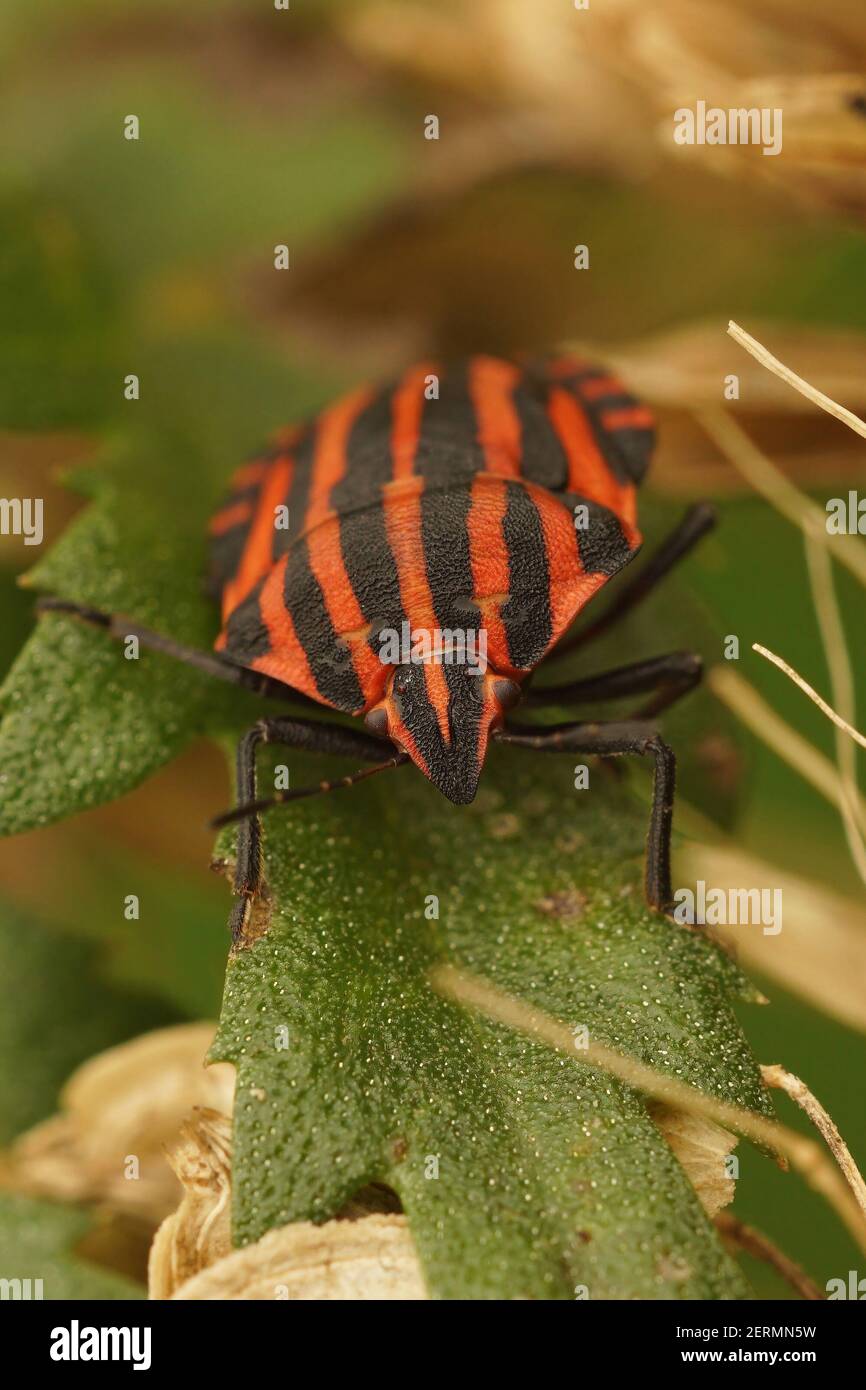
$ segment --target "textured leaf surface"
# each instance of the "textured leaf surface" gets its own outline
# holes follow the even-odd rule
[[[205,727],[208,710],[224,696],[222,690],[189,670],[146,652],[137,660],[126,660],[123,645],[64,617],[47,615],[39,622],[0,693],[4,715],[0,733],[0,824],[6,834],[31,828],[122,794],[170,758]],[[159,496],[159,483],[147,500],[110,482],[29,577],[34,587],[111,611],[119,611],[165,630],[168,613],[172,635],[202,643],[213,619],[200,592],[204,548],[197,510],[186,534],[182,526],[186,514],[175,490]],[[142,448],[135,460],[146,471],[154,456]]]
[[[99,1268],[74,1254],[74,1245],[85,1236],[91,1224],[87,1214],[77,1210],[4,1193],[0,1195],[0,1279],[43,1280],[43,1297],[47,1300],[130,1300],[143,1297],[144,1289],[119,1275]]]
[[[748,1296],[738,1272],[721,1249],[687,1180],[634,1092],[460,1010],[431,993],[426,976],[432,962],[445,960],[466,968],[575,1027],[728,1100],[766,1109],[757,1070],[731,1011],[731,1001],[750,995],[737,969],[705,941],[644,910],[640,885],[645,820],[631,797],[596,768],[589,793],[573,791],[572,759],[496,750],[474,807],[455,809],[406,767],[340,797],[270,817],[266,850],[272,914],[268,931],[230,962],[222,1019],[212,1054],[239,1066],[235,1129],[235,1235],[243,1243],[286,1221],[329,1216],[366,1181],[385,1181],[401,1195],[432,1291],[442,1297],[572,1297],[580,1284],[594,1297],[708,1298]],[[288,755],[294,786],[312,772]],[[439,897],[439,920],[424,916],[430,894]]]
[[[26,579],[32,588],[122,614],[202,649],[210,649],[219,623],[215,606],[205,595],[207,521],[231,471],[272,426],[310,408],[318,393],[308,377],[253,358],[240,362],[236,353],[212,342],[163,354],[149,379],[150,401],[142,401],[141,424],[81,480],[96,496]],[[0,832],[10,834],[41,826],[129,791],[203,732],[250,723],[261,706],[224,685],[154,653],[142,651],[138,660],[126,659],[123,645],[64,616],[45,615],[26,644],[0,692]],[[158,425],[160,418],[185,419],[199,410],[207,423],[168,434]]]

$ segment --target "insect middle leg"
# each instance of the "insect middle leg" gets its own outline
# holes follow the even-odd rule
[[[645,859],[645,893],[648,906],[668,914],[673,908],[670,862],[670,847],[675,786],[676,764],[673,751],[662,739],[653,725],[639,720],[617,722],[568,723],[535,731],[504,729],[497,735],[499,742],[549,752],[579,752],[606,757],[627,754],[650,755],[654,760],[653,792]]]
[[[559,686],[533,687],[524,692],[523,703],[530,709],[606,701],[650,692],[654,695],[631,718],[649,719],[671,705],[699,683],[702,673],[702,660],[698,654],[686,651],[676,651],[609,670]]]
[[[238,941],[249,918],[252,904],[262,886],[262,829],[258,811],[268,805],[346,787],[372,773],[392,767],[405,760],[399,754],[383,761],[383,755],[393,746],[361,731],[335,724],[284,717],[261,719],[240,739],[237,751],[237,808],[213,823],[218,825],[237,820],[239,824],[233,891],[238,897],[228,920],[234,944]],[[256,752],[262,743],[276,743],[301,750],[350,757],[373,766],[344,778],[321,782],[317,786],[280,794],[263,802],[257,802]]]
[[[147,628],[125,616],[96,609],[68,600],[52,597],[41,597],[36,604],[36,614],[59,613],[67,615],[103,631],[116,641],[123,641],[132,636],[136,637],[142,647],[162,653],[183,664],[262,696],[320,709],[318,702],[276,679],[234,663],[214,652],[202,651]]]

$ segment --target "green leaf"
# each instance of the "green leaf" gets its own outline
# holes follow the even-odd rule
[[[325,1219],[370,1180],[391,1184],[403,1201],[432,1293],[444,1297],[570,1298],[584,1284],[592,1297],[708,1298],[749,1296],[685,1177],[636,1093],[463,1011],[432,993],[427,974],[433,962],[455,963],[592,1036],[722,1098],[767,1112],[765,1092],[730,1005],[750,992],[735,966],[706,940],[645,910],[640,886],[646,819],[628,792],[595,769],[590,792],[573,790],[572,758],[497,749],[490,758],[475,807],[457,809],[446,802],[409,766],[347,793],[269,816],[265,856],[271,915],[267,933],[230,960],[221,1024],[212,1055],[238,1066],[234,1151],[234,1238],[242,1244],[289,1220]],[[293,786],[312,774],[309,763],[289,757]],[[439,920],[424,916],[431,894],[439,898]]]
[[[218,608],[205,594],[207,524],[231,472],[271,429],[319,404],[328,387],[308,374],[215,340],[177,344],[145,362],[142,378],[147,387],[136,430],[108,447],[98,466],[77,479],[96,497],[26,579],[30,587],[128,617],[206,651],[218,631]],[[142,650],[139,660],[126,659],[123,645],[66,617],[42,617],[0,691],[0,833],[12,834],[46,824],[128,792],[203,733],[254,722],[262,704],[167,658]],[[164,418],[178,422],[172,434],[158,423]]]
[[[3,982],[4,1000],[0,1016],[0,1070],[5,1078],[0,1100],[0,1143],[5,1143],[54,1111],[60,1088],[74,1069],[91,1055],[145,1031],[172,1022],[178,1015],[159,1001],[141,994],[107,988],[97,966],[97,953],[91,945],[45,929],[5,908],[0,919],[0,978]]]
[[[86,1234],[91,1224],[87,1214],[74,1209],[4,1193],[0,1197],[0,1280],[42,1280],[42,1297],[47,1300],[132,1300],[145,1296],[142,1288],[118,1274],[104,1270],[77,1256],[73,1248]]]
[[[0,732],[0,829],[8,834],[42,825],[124,793],[176,754],[225,706],[223,688],[179,664],[143,651],[139,660],[126,660],[123,645],[66,617],[47,615],[39,623],[0,692],[4,716]],[[58,544],[28,577],[33,587],[110,611],[119,611],[193,643],[208,646],[215,618],[200,590],[204,561],[204,519],[179,484],[171,485],[166,452],[151,444],[117,456],[95,503],[76,519]],[[152,483],[145,494],[126,481],[134,464]],[[186,477],[201,480],[201,470],[190,469]]]

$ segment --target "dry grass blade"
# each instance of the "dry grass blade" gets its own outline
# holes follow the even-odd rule
[[[761,452],[731,415],[720,409],[696,412],[695,416],[702,428],[736,468],[773,507],[811,538],[830,548],[832,554],[866,586],[866,550],[855,535],[830,535],[826,528],[826,513],[790,482]]]
[[[811,784],[833,805],[842,809],[845,802],[845,792],[838,771],[830,761],[776,713],[751,684],[730,667],[721,665],[710,669],[705,682],[714,695],[725,703],[753,732]],[[858,793],[854,810],[860,830],[866,830],[866,803]]]
[[[866,739],[844,718],[829,706],[789,664],[760,644],[752,643],[753,649],[777,666],[801,689],[837,727],[836,745],[839,768],[839,807],[851,855],[861,879],[866,883],[866,848],[857,820],[858,789],[853,747],[842,735],[847,735],[855,742],[866,748]],[[829,562],[824,552],[807,538],[806,542],[813,596],[821,627],[824,646],[835,690],[840,693],[853,714],[853,683],[833,591]]]
[[[861,746],[866,747],[866,738],[843,719],[791,666],[780,657],[760,644],[752,643],[753,649],[774,664],[798,686],[838,728],[842,729]]]
[[[774,468],[730,417],[719,411],[708,411],[700,417],[702,425],[740,471],[771,504],[802,529],[805,538],[810,584],[835,700],[846,712],[840,715],[784,661],[757,643],[752,648],[775,664],[806,693],[839,730],[866,748],[866,740],[853,726],[855,711],[853,680],[827,552],[832,541],[832,553],[865,583],[866,555],[855,536],[830,536],[821,510]],[[852,858],[862,881],[866,882],[866,846],[864,842],[862,804],[857,783],[856,758],[853,750],[837,732],[836,747],[839,775],[836,798]],[[728,333],[774,375],[864,438],[866,425],[860,418],[809,384],[781,362],[735,322],[729,322]],[[760,735],[770,742],[761,728]]]
[[[856,719],[856,708],[854,680],[833,579],[832,566],[826,549],[807,537],[804,541],[812,596],[830,676],[833,700],[846,723],[853,726]],[[840,810],[845,833],[851,855],[862,881],[866,884],[866,846],[857,821],[858,784],[856,747],[838,728],[835,734],[836,759],[839,769],[842,792]]]
[[[783,1090],[806,1114],[822,1136],[837,1162],[862,1212],[866,1215],[866,1184],[848,1148],[828,1113],[802,1080],[778,1064],[761,1066],[762,1077],[768,1086]]]
[[[728,326],[728,333],[733,338],[769,370],[818,406],[844,423],[866,439],[866,423],[857,416],[815,388],[783,364],[745,330],[732,320]]]

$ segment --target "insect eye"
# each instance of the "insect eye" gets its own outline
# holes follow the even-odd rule
[[[506,711],[512,709],[519,701],[521,692],[518,683],[506,678],[499,678],[494,681],[493,688],[494,695],[501,708]]]
[[[374,735],[382,737],[387,736],[388,730],[388,716],[386,710],[381,707],[377,707],[370,710],[366,715],[364,721],[366,728]]]

